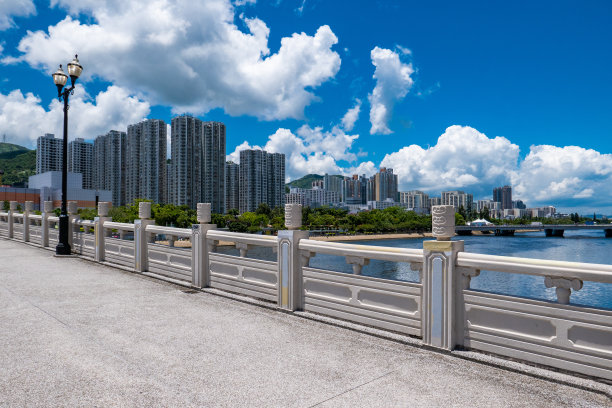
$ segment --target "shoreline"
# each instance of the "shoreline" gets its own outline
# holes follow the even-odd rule
[[[430,238],[433,236],[429,231],[425,233],[410,233],[388,234],[370,234],[348,235],[322,236],[310,237],[309,239],[313,240],[330,242],[345,241],[366,241],[373,240],[396,239],[407,239]]]

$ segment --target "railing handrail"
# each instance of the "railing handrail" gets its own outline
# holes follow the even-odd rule
[[[15,218],[24,218],[24,214],[22,213],[14,213],[13,216]]]
[[[317,253],[322,253],[331,255],[346,256],[355,256],[370,259],[401,262],[412,262],[423,263],[423,249],[414,249],[390,247],[353,244],[329,242],[304,239],[299,241],[299,249]]]
[[[236,242],[249,244],[257,246],[274,247],[278,244],[278,238],[274,236],[259,235],[244,233],[233,232],[217,230],[208,230],[206,238],[209,240],[214,240]]]
[[[74,222],[74,224],[83,226],[94,227],[95,225],[95,221],[91,220],[75,219]]]
[[[0,216],[1,216],[5,217],[3,216],[7,216],[10,214],[7,212],[0,212]]]
[[[42,215],[31,214],[30,213],[29,218],[35,220],[40,220],[42,219]]]
[[[57,222],[59,222],[59,217],[53,216],[49,216],[48,219],[48,221]]]
[[[551,276],[565,278],[572,278],[587,281],[606,283],[612,283],[612,265],[571,262],[526,258],[502,256],[463,252],[458,252],[456,265],[460,267],[465,267],[474,269],[541,276]]]
[[[126,223],[122,223],[109,221],[105,221],[103,224],[103,228],[108,229],[114,229],[126,231],[134,231],[134,224]]]
[[[183,237],[192,237],[192,230],[188,228],[183,228],[169,227],[153,225],[147,225],[146,228],[146,232],[158,234],[162,234],[167,235]]]

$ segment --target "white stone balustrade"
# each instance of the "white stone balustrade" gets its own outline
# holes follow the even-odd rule
[[[570,304],[571,293],[582,289],[583,282],[596,282],[612,286],[612,266],[477,254],[465,252],[463,242],[450,240],[454,213],[435,210],[438,217],[434,222],[436,241],[425,241],[423,250],[316,241],[308,239],[308,231],[301,231],[301,208],[292,205],[286,208],[288,230],[278,232],[278,236],[244,234],[218,230],[210,221],[209,206],[198,205],[198,223],[188,229],[156,226],[150,218],[150,203],[142,202],[139,208],[140,219],[133,224],[112,222],[108,215],[110,203],[100,203],[95,222],[75,220],[74,225],[88,230],[94,228],[95,242],[80,235],[81,254],[139,272],[198,288],[210,287],[275,302],[278,308],[288,311],[306,311],[419,337],[425,345],[448,350],[463,347],[612,380],[612,311]],[[469,284],[475,279],[481,279],[481,271],[532,275],[542,278],[542,285],[556,290],[556,302],[531,299],[472,290]],[[401,282],[369,277],[365,268],[373,260],[407,263],[420,274],[417,282]],[[25,241],[30,222],[31,204],[25,203],[23,215],[16,212],[17,202],[12,202],[8,213],[0,213],[0,234],[12,239],[14,220],[23,219]],[[318,254],[341,256],[354,269],[352,274],[313,268],[309,261]],[[41,217],[40,243],[44,247],[49,245],[49,232],[57,218],[52,215],[53,203],[45,201]],[[169,247],[148,242],[151,234],[164,234],[172,240],[181,237],[191,240],[191,248]],[[265,247],[278,253],[277,261],[266,261],[247,257],[252,247]],[[232,243],[240,252],[240,256],[218,253],[215,248],[220,241]],[[106,231],[134,232],[134,241],[106,237]]]

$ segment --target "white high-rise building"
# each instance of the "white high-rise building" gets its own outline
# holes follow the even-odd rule
[[[171,162],[170,201],[177,205],[186,205],[194,209],[199,202],[211,203],[211,212],[220,213],[225,212],[225,152],[226,130],[225,125],[220,122],[205,122],[188,115],[182,115],[172,119],[171,128]]]
[[[463,207],[465,211],[471,211],[473,207],[473,195],[464,193],[466,192],[456,190],[457,191],[443,191],[441,194],[441,205],[453,205],[456,211]]]
[[[112,202],[114,206],[125,205],[126,142],[126,133],[114,130],[111,130],[105,135],[98,136],[94,142],[94,159],[93,188],[99,190],[108,190],[112,191]]]
[[[126,142],[126,204],[130,204],[139,198],[151,200],[156,203],[167,203],[167,150],[166,146],[167,136],[166,124],[163,120],[149,119],[136,124],[129,125]]]
[[[82,188],[88,190],[93,189],[93,155],[94,145],[85,141],[83,138],[78,138],[68,143],[68,156],[67,158],[68,172],[78,173],[82,174]]]
[[[260,203],[267,203],[271,208],[284,206],[285,200],[285,155],[280,153],[268,153],[262,150],[244,150],[240,152],[240,213],[256,210]]]
[[[54,134],[45,134],[44,136],[40,136],[37,140],[36,163],[36,173],[39,174],[51,171],[62,171],[63,138],[55,138]]]
[[[399,192],[400,203],[405,204],[407,208],[413,209],[417,212],[422,213],[428,213],[430,209],[430,202],[429,195],[422,191],[416,190],[411,190],[413,191]]]

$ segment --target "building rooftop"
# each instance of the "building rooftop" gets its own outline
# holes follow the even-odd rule
[[[534,368],[535,376],[515,372],[517,366],[499,367],[490,362],[483,363],[413,346],[399,339],[392,340],[314,320],[312,316],[280,313],[274,309],[221,296],[213,290],[197,291],[77,258],[55,259],[53,252],[0,238],[0,386],[0,406],[224,406],[275,407],[506,406],[610,406],[610,399],[603,394],[579,388],[593,385],[590,381]],[[597,382],[601,390],[610,393],[610,387]]]

